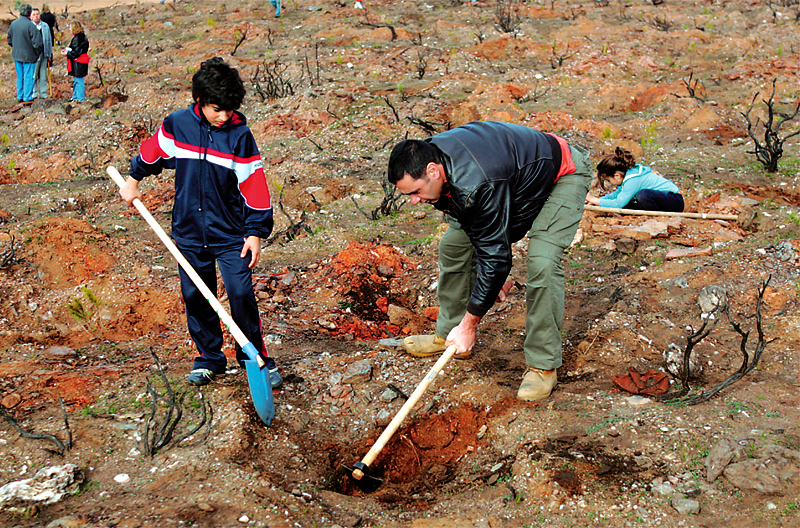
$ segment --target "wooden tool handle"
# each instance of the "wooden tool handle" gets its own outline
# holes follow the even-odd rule
[[[613,213],[618,214],[636,215],[647,216],[663,216],[705,219],[736,220],[740,217],[736,215],[704,213],[678,212],[652,211],[628,209],[614,208],[590,205],[585,205],[584,209],[588,211]]]
[[[133,205],[157,235],[206,299],[229,330],[236,341],[244,350],[249,341],[217,299],[190,264],[180,252],[162,228],[139,199],[134,199]],[[125,182],[116,167],[110,166],[106,170],[112,179],[121,189]],[[256,360],[261,368],[265,365],[264,360],[257,354],[249,359]],[[247,347],[247,351],[253,352]]]
[[[372,463],[397,430],[402,422],[419,400],[438,374],[457,352],[457,348],[451,344],[440,357],[408,399],[369,451],[360,462],[368,466]],[[354,478],[359,479],[364,475],[362,471],[358,469],[354,469],[352,474]]]

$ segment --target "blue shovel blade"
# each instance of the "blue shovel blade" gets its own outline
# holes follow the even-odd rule
[[[244,361],[251,395],[257,414],[264,423],[269,426],[276,413],[274,403],[272,392],[272,386],[269,377],[269,372],[267,368],[260,369],[256,358],[257,352],[251,342],[243,347],[243,350],[251,359]]]

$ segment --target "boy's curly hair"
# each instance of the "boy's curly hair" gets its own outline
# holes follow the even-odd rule
[[[215,105],[221,110],[236,110],[240,108],[246,92],[244,86],[237,69],[231,67],[221,57],[215,57],[202,62],[200,68],[194,75],[192,79],[192,97],[200,106],[209,105]]]

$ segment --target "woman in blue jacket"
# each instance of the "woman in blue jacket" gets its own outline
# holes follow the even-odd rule
[[[614,191],[599,198],[590,194],[585,197],[587,203],[604,207],[632,209],[639,210],[674,212],[684,212],[684,200],[676,185],[648,167],[636,163],[633,154],[624,148],[617,147],[614,154],[606,157],[597,166],[597,176],[600,188],[604,192],[608,186],[617,186]]]

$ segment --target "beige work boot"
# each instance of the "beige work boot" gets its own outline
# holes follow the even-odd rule
[[[530,401],[548,398],[557,382],[557,377],[556,370],[544,370],[531,367],[528,367],[524,375],[523,380],[518,390],[517,399],[524,401]]]
[[[435,334],[431,335],[416,335],[407,337],[403,340],[402,347],[410,354],[417,357],[427,357],[440,354],[445,351],[445,339]],[[471,357],[471,352],[455,354],[454,358],[465,359]]]

